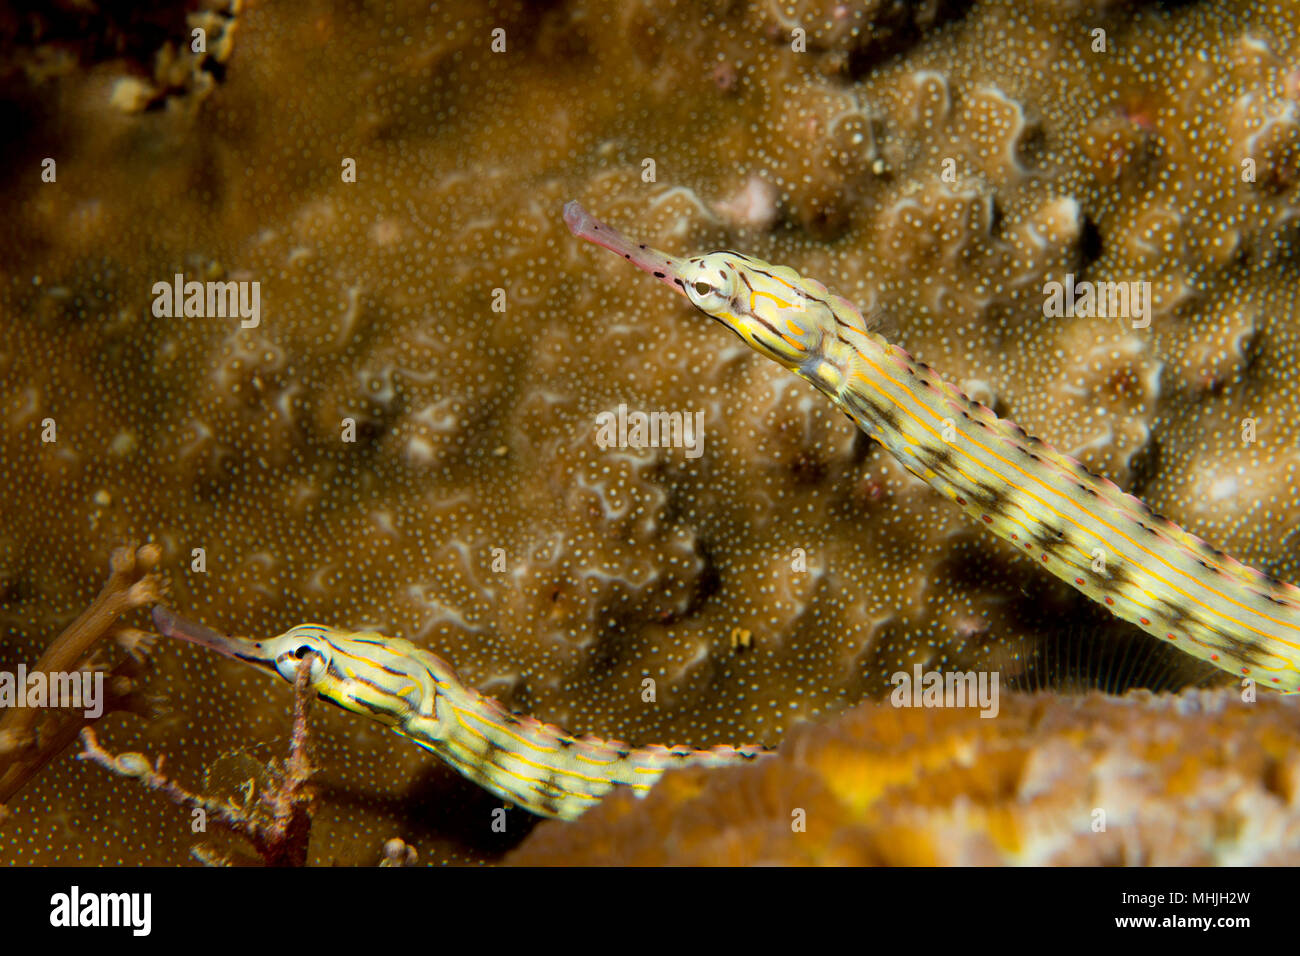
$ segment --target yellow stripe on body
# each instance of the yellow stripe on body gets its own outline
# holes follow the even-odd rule
[[[1025,550],[1039,544],[1046,568],[1116,614],[1161,637],[1161,630],[1182,649],[1230,671],[1230,665],[1277,674],[1270,684],[1292,693],[1300,686],[1300,590],[1274,582],[1234,560],[1217,554],[1170,521],[1147,516],[1118,487],[1087,475],[1079,464],[1043,442],[1036,444],[1016,426],[976,404],[958,388],[869,330],[861,312],[816,281],[787,268],[725,251],[682,260],[634,242],[570,202],[563,213],[573,235],[603,246],[662,279],[704,313],[722,322],[759,352],[813,383],[912,471],[1005,539],[1019,541],[1016,527],[1026,532]],[[1022,465],[1005,457],[978,436],[981,429],[991,430],[1033,462]],[[926,381],[938,397],[933,404],[885,369],[893,364]],[[1074,562],[1095,540],[1112,559],[1100,580],[1087,561]],[[779,306],[788,289],[803,299],[795,323]],[[947,443],[929,420],[951,420],[959,437]],[[734,314],[738,290],[748,288],[749,314]],[[783,317],[795,340],[775,328]],[[881,417],[878,422],[860,409],[858,403]],[[977,466],[962,468],[953,457]],[[943,414],[949,404],[958,414]]]
[[[869,387],[914,421],[944,447],[953,449],[991,475],[1034,502],[1045,511],[1062,519],[1130,561],[1136,571],[1140,571],[1185,599],[1188,605],[1201,608],[1233,628],[1246,631],[1294,649],[1300,646],[1234,617],[1214,604],[1205,601],[1162,576],[1133,552],[1121,547],[1115,547],[1096,529],[1097,524],[1129,544],[1132,548],[1185,578],[1223,602],[1234,605],[1281,628],[1300,631],[1300,625],[1272,617],[1218,590],[1188,569],[1178,567],[1163,555],[1143,546],[1127,533],[1062,490],[1059,486],[1009,460],[978,440],[964,420],[943,414],[926,404],[915,391],[889,374],[860,350],[856,350],[857,358],[877,376],[941,423],[946,419],[953,420],[958,435],[993,459],[1066,502],[1084,515],[1082,520],[1063,511],[1028,488],[1010,479],[1007,474],[956,443],[943,442],[939,432],[876,380],[857,372],[852,377]],[[1109,489],[1101,488],[1102,500],[1114,506]],[[1038,517],[1019,502],[1011,501],[1033,518]],[[1260,668],[1271,671],[1296,669],[1291,666],[1284,668]],[[978,483],[974,477],[962,472],[975,487]],[[1182,556],[1196,558],[1193,554],[1181,549]],[[1153,601],[1159,596],[1142,589]],[[1079,480],[1092,482],[1087,475],[1078,475]]]
[[[494,730],[511,737],[523,745],[529,751],[544,753],[557,753],[556,748],[545,748],[512,734],[503,727],[474,712],[454,707],[457,713],[457,720],[466,730],[485,740],[489,739],[483,733],[465,723],[464,717],[468,716],[487,724]],[[589,775],[559,765],[534,762],[523,756],[523,750],[506,750],[512,758],[533,768],[561,774],[592,783],[609,783],[608,778]]]
[[[991,448],[982,444],[958,425],[958,433],[968,441],[1009,468],[1013,469],[1083,511],[1086,516],[1123,538],[1139,550],[1219,597],[1267,620],[1271,623],[1300,632],[1300,625],[1270,617],[1234,599],[1229,595],[1216,591],[1202,580],[1185,569],[1176,567],[1162,556],[1144,547],[1120,529],[1111,524],[1072,497],[1064,493],[1041,477],[1028,471],[1003,457]],[[982,467],[986,471],[996,475],[1004,482],[1040,504],[1046,509],[1069,521],[1081,530],[1095,534],[1095,530],[1088,528],[1061,512],[1026,488],[1017,485],[996,469],[990,467],[976,457],[967,453],[967,457]],[[944,416],[925,405],[918,396],[904,385],[886,374],[859,351],[857,356],[897,388],[907,393],[917,404],[936,417],[940,423],[949,416]],[[898,402],[864,376],[853,376],[867,382],[942,442],[940,434],[909,411],[903,404]],[[1149,574],[1189,600],[1215,613],[1222,613],[1212,606],[1199,601],[1193,596],[1148,570]],[[1243,622],[1224,616],[1227,621],[1250,630],[1264,637],[1273,637],[1269,632],[1258,630]],[[1300,645],[1282,641],[1290,647],[1300,649]],[[1089,476],[1083,475],[1079,479],[1090,480]],[[943,443],[948,447],[957,447],[951,443]],[[1105,539],[1099,538],[1105,544]]]

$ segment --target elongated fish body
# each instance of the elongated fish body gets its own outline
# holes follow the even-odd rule
[[[682,260],[632,241],[570,201],[563,216],[574,235],[605,247],[666,284],[763,354],[814,385],[912,472],[992,532],[1033,557],[1035,562],[1122,618],[1197,658],[1289,694],[1300,690],[1300,589],[1252,569],[1163,518],[1138,499],[964,394],[958,387],[873,331],[852,303],[791,269],[727,250]],[[718,767],[755,760],[771,752],[765,747],[636,747],[591,736],[578,737],[506,707],[463,683],[447,661],[402,639],[305,623],[266,641],[225,636],[158,607],[153,612],[158,630],[295,681],[299,666],[309,666],[309,686],[319,697],[391,727],[489,791],[538,815],[572,820],[620,786],[642,797],[668,769],[692,766]]]
[[[577,738],[553,725],[508,710],[499,701],[463,684],[447,661],[405,640],[370,632],[351,632],[319,624],[301,624],[274,638],[259,640],[223,635],[158,606],[153,609],[154,624],[164,635],[194,643],[294,682],[299,666],[310,666],[309,685],[319,698],[384,724],[428,750],[464,776],[507,801],[542,816],[574,819],[616,788],[625,787],[642,797],[668,769],[692,766],[715,767],[747,762],[771,752],[763,746],[721,746],[706,750],[659,746],[630,747],[619,741],[588,736]]]
[[[1193,656],[1277,690],[1294,693],[1300,686],[1300,589],[1244,565],[1159,515],[1143,502],[974,400],[937,372],[869,329],[860,312],[849,302],[790,269],[726,250],[683,260],[627,238],[570,201],[563,213],[573,234],[603,246],[662,281],[763,354],[815,386],[906,467],[991,532],[1010,542],[1044,568],[1115,614]]]

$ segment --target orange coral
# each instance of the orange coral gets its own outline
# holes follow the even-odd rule
[[[506,861],[518,865],[730,865],[779,864],[924,865],[1294,865],[1300,861],[1300,727],[1295,700],[1271,697],[1247,704],[1232,692],[1196,691],[1174,696],[1136,692],[1128,696],[1003,695],[998,717],[983,720],[975,710],[903,709],[869,701],[827,724],[796,728],[775,757],[756,765],[713,771],[673,771],[643,801],[621,792],[571,824],[542,823]]]

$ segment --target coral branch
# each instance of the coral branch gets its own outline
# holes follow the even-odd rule
[[[114,629],[114,625],[123,614],[159,601],[163,592],[162,578],[156,571],[162,549],[154,543],[136,549],[128,547],[115,550],[110,558],[110,576],[93,603],[52,642],[29,673],[50,673],[81,669],[102,669],[87,658],[95,644],[111,634],[132,657],[111,671],[105,683],[107,695],[101,715],[117,710],[141,711],[143,702],[135,696],[142,665],[151,643],[135,629]],[[81,714],[66,710],[14,707],[0,717],[0,807],[11,799],[42,767],[69,745],[81,729],[94,721]],[[40,729],[35,726],[39,716],[46,717]]]
[[[219,801],[193,793],[171,780],[162,773],[164,758],[160,757],[155,766],[142,754],[130,752],[115,756],[102,748],[92,728],[86,727],[81,730],[80,736],[84,750],[77,755],[77,759],[88,760],[115,774],[136,779],[148,789],[162,793],[179,806],[189,809],[202,809],[210,818],[252,839],[252,832],[239,807],[232,801]]]
[[[311,654],[300,665],[294,688],[294,715],[289,754],[282,770],[272,762],[269,768],[272,783],[258,794],[257,800],[270,812],[269,822],[256,812],[256,805],[240,805],[229,799],[219,800],[191,792],[162,773],[164,757],[160,756],[154,765],[142,754],[126,753],[115,756],[101,747],[93,730],[88,727],[81,730],[83,749],[77,758],[90,761],[115,774],[136,779],[146,788],[161,793],[177,805],[190,810],[200,809],[211,820],[240,835],[251,844],[267,866],[304,866],[306,862],[315,795],[308,783],[312,770],[307,754],[309,735],[307,718],[311,694],[308,685]],[[191,853],[206,865],[231,865],[227,856],[207,846],[197,846]]]

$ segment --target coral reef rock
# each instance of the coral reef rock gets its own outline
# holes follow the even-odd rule
[[[1000,713],[990,720],[969,709],[896,709],[886,702],[866,702],[827,724],[795,728],[774,758],[752,765],[715,771],[670,771],[643,801],[627,793],[616,794],[572,824],[542,823],[506,861],[520,865],[755,865],[1294,865],[1300,861],[1300,724],[1296,701],[1275,696],[1244,704],[1234,691],[1190,691],[1178,696],[1137,691],[1125,697],[1002,694]]]

